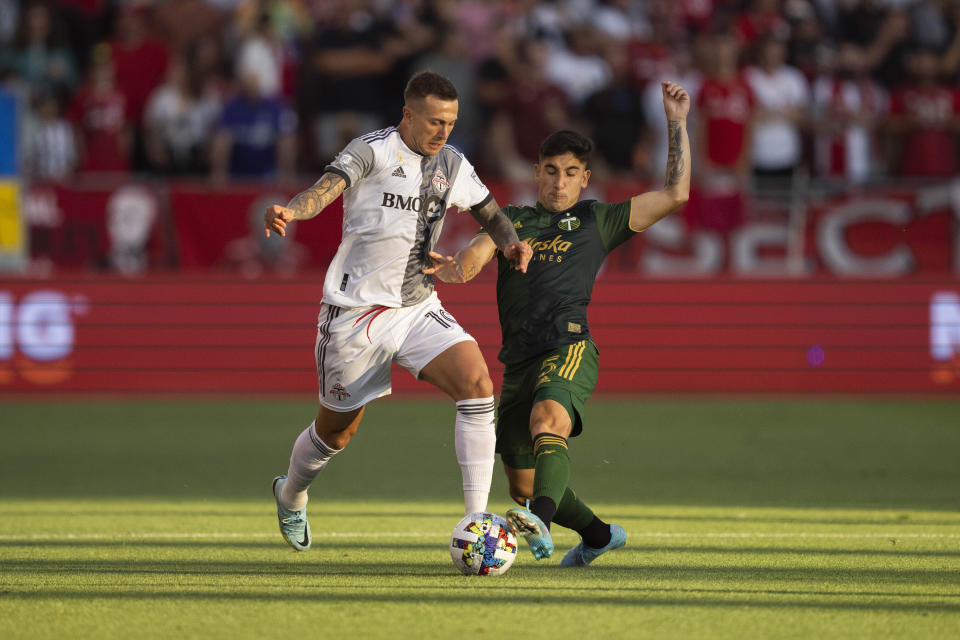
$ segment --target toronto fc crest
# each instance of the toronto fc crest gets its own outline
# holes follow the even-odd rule
[[[328,393],[332,395],[336,396],[338,401],[342,401],[346,398],[349,398],[351,394],[339,383],[335,383]]]
[[[437,169],[433,178],[432,179],[432,183],[439,193],[443,193],[446,189],[450,187],[450,184],[441,170]]]

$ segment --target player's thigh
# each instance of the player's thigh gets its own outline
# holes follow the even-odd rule
[[[364,309],[346,309],[324,304],[319,315],[315,351],[320,405],[336,413],[346,413],[360,408],[369,402],[391,392],[390,368],[395,348],[393,337],[387,329],[388,318],[371,323],[363,319]],[[388,310],[382,315],[386,315],[395,310]]]
[[[535,464],[529,426],[529,421],[538,367],[537,361],[528,361],[524,363],[506,365],[504,372],[496,423],[496,452],[500,454],[506,468],[532,470]]]
[[[542,418],[537,424],[569,424],[569,438],[581,434],[583,427],[583,410],[587,400],[595,388],[599,369],[599,354],[593,342],[588,339],[553,350],[540,359],[540,367],[533,395],[533,410],[531,414],[531,429],[534,425],[534,418]],[[559,419],[556,414],[561,406],[569,422]],[[548,429],[538,429],[538,432],[548,432],[562,434]]]
[[[434,293],[429,299],[415,308],[416,317],[412,318],[407,332],[399,346],[394,360],[416,377],[435,385],[456,400],[492,396],[492,386],[486,364],[475,341],[442,306]]]

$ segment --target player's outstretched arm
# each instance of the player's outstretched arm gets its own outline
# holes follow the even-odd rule
[[[468,245],[458,252],[456,256],[444,256],[435,252],[428,253],[432,266],[423,268],[422,271],[427,274],[433,274],[443,282],[452,283],[464,283],[476,276],[481,270],[496,254],[497,247],[488,234],[478,234]]]
[[[507,259],[515,261],[517,270],[525,272],[532,255],[532,248],[527,244],[520,241],[512,222],[501,210],[495,200],[491,197],[486,203],[480,206],[471,208],[471,214],[478,221],[494,243]]]
[[[280,205],[271,205],[266,211],[264,217],[266,238],[273,231],[284,237],[287,223],[296,220],[306,220],[314,217],[339,196],[346,187],[346,182],[343,177],[334,173],[327,172],[311,187],[294,197],[285,207]]]
[[[664,108],[668,126],[668,154],[665,183],[663,189],[649,192],[633,197],[631,201],[630,228],[635,231],[641,231],[678,209],[689,199],[691,175],[691,161],[689,141],[686,125],[686,120],[690,106],[690,97],[680,85],[670,82],[662,82]]]

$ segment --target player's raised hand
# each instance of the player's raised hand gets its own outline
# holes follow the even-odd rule
[[[444,256],[436,252],[431,251],[427,254],[431,264],[422,268],[422,273],[430,275],[434,275],[443,282],[450,283],[465,283],[467,280],[460,264],[453,256]]]
[[[685,119],[689,113],[690,105],[690,98],[686,91],[678,84],[664,80],[661,85],[663,96],[663,100],[666,117],[668,121]]]
[[[281,236],[285,236],[286,223],[295,220],[293,210],[280,205],[273,205],[268,207],[264,215],[265,229],[265,236],[269,238],[271,230],[277,233]]]
[[[527,266],[533,255],[532,249],[529,244],[522,242],[515,242],[506,246],[503,253],[506,258],[517,262],[516,269],[524,273],[527,271]]]

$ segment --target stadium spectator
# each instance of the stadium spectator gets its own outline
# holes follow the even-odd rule
[[[413,72],[431,70],[449,79],[457,88],[460,98],[457,126],[450,136],[450,142],[466,154],[472,154],[480,134],[477,130],[478,118],[476,91],[476,75],[469,59],[469,41],[455,24],[440,26],[437,42],[433,48],[415,60],[411,66]]]
[[[166,0],[156,3],[152,20],[158,37],[166,44],[172,54],[182,54],[199,38],[222,33],[225,22],[223,12],[206,0]]]
[[[565,93],[546,78],[546,63],[551,51],[543,41],[527,41],[521,44],[520,55],[512,72],[508,97],[491,125],[491,141],[494,149],[493,154],[504,176],[515,179],[522,179],[529,174],[529,168],[538,158],[539,142],[552,131],[564,128],[570,120],[570,112]]]
[[[641,92],[655,77],[660,77],[669,70],[671,58],[677,48],[677,43],[685,41],[683,27],[683,23],[679,21],[675,3],[668,0],[653,0],[646,6],[647,18],[650,23],[650,34],[648,38],[633,37],[627,43],[628,64],[634,88]]]
[[[876,137],[879,125],[890,109],[888,94],[866,73],[864,55],[861,48],[851,43],[843,43],[829,69],[816,79],[813,90],[813,119],[815,131],[814,166],[818,175],[859,184],[878,174],[881,168],[878,161],[880,155]]]
[[[810,94],[807,81],[797,69],[785,63],[786,48],[783,42],[773,37],[766,37],[758,46],[758,65],[747,68],[744,76],[756,101],[751,142],[751,160],[754,176],[759,187],[787,187],[795,171],[803,161],[803,147],[801,135],[801,126],[805,125],[808,117]]]
[[[602,45],[598,32],[588,27],[575,27],[566,32],[566,47],[552,47],[546,59],[545,71],[547,79],[566,93],[569,102],[579,107],[588,96],[601,90],[609,84],[612,76],[609,66],[601,55]]]
[[[116,85],[114,65],[110,54],[111,48],[106,45],[99,45],[93,53],[87,81],[80,87],[74,97],[69,110],[69,117],[77,133],[77,146],[80,159],[79,170],[91,172],[129,172],[132,137],[131,128],[127,117],[126,98]]]
[[[390,27],[377,13],[371,2],[363,0],[342,0],[339,9],[330,17],[332,21],[320,25],[314,34],[306,64],[307,68],[302,99],[314,133],[317,158],[323,163],[329,160],[352,139],[365,132],[380,129],[384,122],[384,105],[392,100],[383,92],[394,63],[392,55],[384,52]]]
[[[735,23],[734,32],[742,47],[748,48],[765,40],[772,37],[778,40],[786,40],[789,36],[789,25],[780,9],[779,0],[750,0],[745,11],[739,14]]]
[[[619,43],[624,43],[631,39],[649,39],[651,28],[646,16],[646,10],[645,3],[632,2],[631,0],[598,0],[592,14],[592,27],[606,39]]]
[[[140,125],[146,103],[153,90],[163,82],[169,60],[169,51],[166,45],[152,36],[149,31],[147,20],[150,9],[143,5],[135,4],[124,4],[120,8],[116,26],[116,35],[110,44],[110,52],[116,71],[117,86],[125,96],[127,113],[130,122],[135,128]]]
[[[699,152],[697,159],[698,188],[691,194],[691,201],[684,211],[685,219],[693,226],[727,232],[741,223],[744,215],[744,192],[748,185],[752,121],[755,102],[753,92],[738,70],[739,46],[732,36],[720,33],[707,37],[704,42],[708,66],[696,103],[698,132],[695,138]]]
[[[12,43],[19,19],[20,4],[18,0],[0,0],[0,47],[6,49]]]
[[[252,32],[243,39],[237,51],[237,76],[256,75],[263,97],[272,98],[280,95],[289,98],[290,93],[283,91],[284,50],[280,43],[275,37],[270,15],[266,13],[261,13]]]
[[[24,141],[25,173],[27,177],[37,180],[62,180],[72,174],[76,167],[77,153],[75,135],[72,125],[63,116],[61,103],[54,93],[43,93],[35,97],[34,116],[27,128],[27,134]]]
[[[62,36],[58,18],[45,3],[36,2],[26,6],[21,15],[19,28],[15,37],[12,50],[4,52],[0,58],[0,66],[9,66],[16,72],[32,93],[41,94],[52,92],[63,98],[69,97],[77,82],[77,71],[74,57]]]
[[[606,87],[590,96],[583,106],[582,113],[589,123],[591,135],[596,145],[597,154],[594,158],[594,173],[600,175],[604,173],[636,177],[649,170],[648,162],[643,146],[646,127],[642,97],[631,85],[626,48],[617,44],[607,46],[606,60],[612,72],[612,82]],[[662,112],[662,96],[660,109]]]
[[[229,177],[249,179],[290,178],[293,173],[296,149],[294,134],[296,130],[297,118],[295,114],[281,98],[264,97],[259,76],[253,72],[239,77],[240,92],[225,104],[211,150],[211,169],[214,180],[222,183]]]
[[[220,111],[220,105],[215,95],[205,92],[204,79],[187,60],[175,56],[168,69],[167,81],[153,92],[147,105],[144,123],[144,132],[147,155],[151,166],[155,171],[171,175],[194,174],[206,173],[209,169],[209,146]]]
[[[891,100],[891,118],[888,125],[896,140],[899,156],[898,168],[901,175],[920,177],[951,177],[956,175],[958,166],[957,159],[956,134],[960,129],[960,92],[955,85],[950,85],[940,82],[938,77],[940,57],[928,49],[918,49],[910,57],[911,82],[893,93]]]
[[[838,12],[838,20],[836,37],[841,42],[851,42],[860,46],[864,51],[864,65],[882,83],[887,86],[895,86],[904,80],[904,71],[902,63],[908,52],[908,40],[910,28],[909,18],[903,11],[891,9],[877,0],[858,0],[848,4],[844,4]]]

